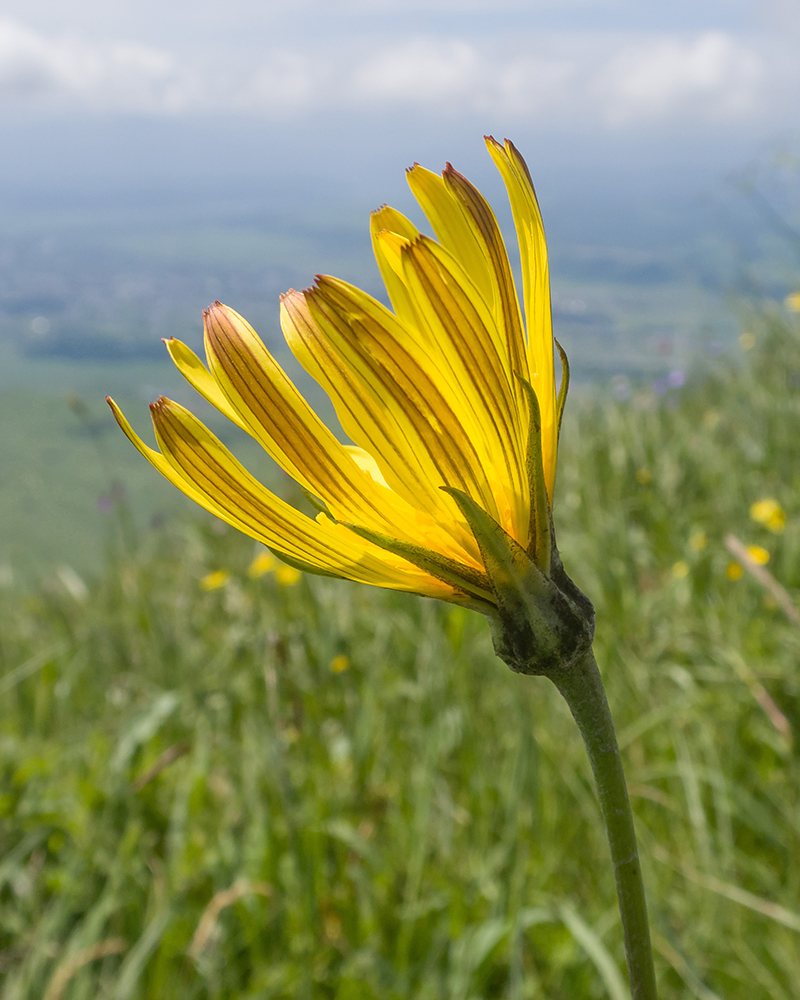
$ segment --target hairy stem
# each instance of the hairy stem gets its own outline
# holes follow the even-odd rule
[[[655,977],[645,897],[635,832],[623,767],[615,731],[602,680],[593,655],[590,649],[585,657],[568,670],[551,677],[567,703],[582,735],[594,774],[611,852],[624,936],[631,990],[633,1000],[657,1000]]]

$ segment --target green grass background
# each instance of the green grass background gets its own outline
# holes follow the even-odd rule
[[[50,571],[32,586],[7,573],[0,608],[0,996],[5,1000],[94,1000],[236,998],[621,1000],[626,994],[622,940],[608,855],[587,760],[567,710],[547,680],[516,676],[494,658],[485,621],[462,609],[316,577],[283,587],[274,576],[248,577],[254,544],[214,522],[187,514],[159,528],[133,525],[120,504],[107,518],[107,550],[102,570]],[[660,398],[645,388],[621,403],[585,392],[568,405],[554,512],[565,566],[597,606],[596,650],[619,731],[641,845],[662,998],[795,1000],[800,980],[800,634],[754,579],[728,580],[726,532],[771,551],[769,569],[794,597],[800,588],[800,328],[775,310],[748,318],[756,346]],[[787,510],[786,531],[776,536],[748,518],[750,504],[769,495]],[[91,412],[41,448],[92,449]],[[205,573],[228,570],[230,582],[210,593],[199,586]],[[146,481],[155,510],[162,486],[154,472]],[[689,545],[703,531],[706,547]],[[15,419],[12,395],[4,419]]]

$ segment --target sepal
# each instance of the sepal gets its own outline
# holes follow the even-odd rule
[[[557,428],[558,440],[560,440],[561,425],[570,381],[570,368],[568,358],[566,352],[558,341],[554,339],[554,342],[560,357],[562,372],[562,376],[557,399]]]
[[[419,568],[467,595],[473,608],[487,614],[493,613],[493,595],[491,583],[486,574],[426,548],[396,539],[356,524],[340,522],[345,526],[363,538],[386,550],[407,560]]]
[[[484,564],[494,591],[497,610],[490,618],[495,651],[515,672],[555,677],[585,655],[591,645],[594,632],[594,612],[591,604],[565,573],[553,544],[552,575],[546,575],[515,540],[466,494],[452,487],[444,487],[445,491],[455,500],[471,528],[482,553]]]

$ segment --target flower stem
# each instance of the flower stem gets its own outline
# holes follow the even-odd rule
[[[582,735],[594,774],[612,856],[633,1000],[657,1000],[654,968],[645,897],[633,820],[621,758],[611,714],[600,674],[591,650],[573,665],[569,669],[550,676],[567,703]]]

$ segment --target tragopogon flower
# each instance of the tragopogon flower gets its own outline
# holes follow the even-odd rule
[[[487,146],[507,188],[519,242],[523,286],[520,304],[503,240],[492,210],[477,190],[449,164],[441,177],[416,165],[408,171],[409,183],[438,240],[430,239],[397,211],[385,206],[372,215],[372,241],[393,310],[353,286],[329,276],[318,276],[313,289],[285,294],[280,307],[283,333],[297,359],[328,393],[351,445],[343,444],[323,425],[243,317],[218,302],[204,313],[207,365],[175,339],[166,344],[179,370],[208,401],[255,438],[304,491],[319,514],[311,519],[260,485],[188,410],[162,397],[151,407],[159,453],[142,442],[110,399],[116,417],[128,437],[158,470],[206,509],[255,538],[295,568],[430,596],[476,608],[489,617],[496,652],[514,671],[549,676],[567,701],[590,755],[609,838],[634,998],[657,1000],[643,886],[625,781],[610,712],[591,648],[595,621],[591,604],[566,575],[558,557],[551,517],[559,429],[569,377],[564,353],[560,390],[556,393],[547,254],[540,212],[528,169],[513,145],[487,138]],[[342,656],[330,662],[333,672],[346,667]]]
[[[372,245],[393,309],[342,280],[318,275],[312,289],[288,292],[281,300],[281,327],[294,356],[328,393],[352,445],[342,444],[318,418],[247,322],[233,310],[217,302],[203,314],[208,367],[182,342],[170,338],[166,347],[183,376],[215,407],[259,441],[272,458],[299,484],[319,513],[311,518],[269,492],[185,407],[163,397],[150,406],[160,454],[141,441],[111,399],[116,420],[141,453],[177,487],[212,513],[262,542],[285,561],[306,570],[469,605],[495,617],[502,602],[502,578],[535,567],[538,575],[563,587],[550,521],[559,428],[569,372],[563,350],[561,388],[556,391],[547,251],[541,215],[527,165],[513,145],[487,138],[486,144],[507,188],[519,243],[523,286],[520,304],[503,238],[490,206],[472,184],[448,164],[441,176],[414,164],[407,179],[437,238],[422,235],[407,218],[386,205],[371,215]]]

